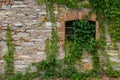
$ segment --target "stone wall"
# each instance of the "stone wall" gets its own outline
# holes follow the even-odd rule
[[[45,5],[44,7],[44,5],[38,6],[40,5],[37,5],[36,1],[30,0],[25,0],[21,1],[15,1],[14,0],[13,5],[9,4],[2,4],[1,10],[0,13],[0,71],[3,72],[4,68],[5,62],[3,59],[3,55],[7,52],[6,39],[6,30],[9,25],[12,30],[13,39],[14,39],[13,43],[16,49],[14,53],[14,59],[15,67],[15,71],[20,71],[24,72],[27,66],[31,65],[32,62],[36,62],[46,59],[45,46],[45,40],[48,38],[50,38],[51,34],[52,23],[50,22],[48,17],[46,17]],[[59,41],[58,43],[60,48],[59,49],[58,59],[62,59],[64,56],[64,50],[63,50],[65,39],[65,21],[68,21],[77,19],[82,19],[88,12],[88,10],[86,9],[80,11],[70,10],[64,6],[61,6],[59,9],[59,13],[58,11],[56,5],[54,8],[54,12],[57,17],[58,13],[59,15],[57,18],[57,28],[59,37]],[[92,64],[91,55],[90,55],[85,52],[84,51],[83,60],[82,58],[83,64],[83,70],[86,71],[91,69],[92,68]],[[96,23],[96,39],[100,38],[99,37],[98,30],[98,22],[96,21],[96,17],[93,13],[92,15],[89,15],[89,20],[97,22]],[[45,20],[44,24],[40,26],[40,25],[44,19]]]
[[[24,71],[26,67],[32,63],[32,62],[36,62],[41,61],[41,60],[46,58],[45,51],[45,40],[50,37],[51,33],[51,27],[50,22],[46,22],[43,26],[39,26],[46,14],[45,10],[45,6],[43,6],[39,7],[35,1],[36,0],[24,0],[24,2],[22,1],[14,1],[14,3],[13,5],[3,4],[0,11],[0,70],[2,73],[4,69],[3,69],[5,62],[3,59],[3,55],[7,52],[6,39],[6,30],[9,25],[12,30],[13,39],[14,39],[13,43],[16,49],[14,53],[15,60],[15,70],[18,71]]]
[[[46,17],[45,5],[43,5],[39,6],[36,1],[37,0],[25,0],[21,1],[15,1],[11,3],[5,4],[7,3],[3,3],[1,4],[0,15],[0,73],[3,72],[4,72],[4,68],[5,62],[3,59],[4,54],[7,52],[6,37],[6,30],[9,25],[12,31],[13,39],[14,39],[13,43],[16,49],[14,53],[14,59],[15,67],[15,71],[20,71],[24,72],[27,66],[31,65],[32,62],[36,62],[46,59],[45,44],[45,40],[51,37],[51,33],[52,23],[50,22],[48,17]],[[77,19],[81,19],[86,15],[88,15],[88,10],[86,9],[79,11],[70,10],[64,6],[61,6],[59,9],[59,13],[58,11],[56,5],[54,9],[55,10],[54,12],[57,17],[58,13],[59,15],[57,18],[57,28],[59,37],[59,41],[58,43],[60,48],[59,49],[58,59],[62,59],[64,56],[64,52],[63,48],[65,39],[65,21],[74,20],[77,18]],[[85,71],[89,70],[92,68],[92,64],[91,55],[90,55],[85,52],[84,51],[83,60],[82,58],[83,64],[82,64],[84,72]],[[88,19],[96,22],[96,39],[100,38],[99,37],[99,34],[98,29],[99,25],[94,14],[92,14],[87,17],[89,17]],[[40,25],[43,21],[44,20],[45,20],[44,24]]]

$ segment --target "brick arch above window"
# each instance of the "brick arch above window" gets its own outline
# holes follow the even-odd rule
[[[59,41],[62,47],[64,45],[65,39],[65,22],[68,21],[75,20],[77,19],[82,20],[86,15],[88,17],[88,21],[92,21],[95,22],[95,27],[96,31],[95,36],[96,39],[99,39],[99,30],[98,32],[99,25],[98,21],[96,19],[96,15],[94,14],[89,14],[88,16],[88,12],[80,11],[67,11],[69,12],[61,13],[60,14],[57,20],[59,20],[57,21],[61,23],[60,24],[57,29],[58,31],[59,37]]]

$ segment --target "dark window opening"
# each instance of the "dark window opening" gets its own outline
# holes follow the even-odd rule
[[[96,30],[95,26],[96,22],[92,21],[88,21],[87,25],[88,23],[89,25],[90,26],[86,25],[82,24],[83,23],[76,25],[77,27],[77,29],[88,31],[90,32],[88,33],[81,33],[82,31],[79,33],[78,32],[76,33],[80,35],[79,36],[85,37],[83,36],[86,35],[88,35],[94,38],[95,40],[96,31],[94,30]],[[76,36],[75,30],[75,26],[73,25],[75,21],[76,23],[76,20],[72,20],[70,21],[66,21],[65,24],[65,36],[66,40],[71,41],[74,39],[72,38]],[[81,25],[85,25],[83,26],[84,28],[81,27]],[[88,39],[86,36],[85,40]],[[78,20],[77,19],[77,21],[78,21]],[[87,27],[88,27],[88,28],[87,29]],[[84,34],[85,35],[83,35],[83,34]]]

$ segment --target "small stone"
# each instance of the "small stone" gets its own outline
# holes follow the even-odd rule
[[[54,11],[54,14],[57,15],[58,13],[58,11]]]
[[[8,21],[6,20],[1,23],[3,24],[1,24],[3,29],[7,29],[8,27],[11,23],[11,21]]]
[[[34,80],[41,80],[38,78],[33,78],[35,79],[31,79]]]
[[[23,48],[24,47],[16,46],[15,48],[16,52],[20,52]]]
[[[15,65],[14,68],[15,66],[15,71],[19,71],[23,73],[25,72],[27,67],[29,66],[27,65]]]
[[[110,80],[108,76],[107,75],[103,75],[101,79],[99,80]]]
[[[25,8],[29,6],[25,5],[12,5],[11,9],[12,8]]]
[[[13,25],[16,26],[22,26],[22,23],[20,22],[14,22]]]
[[[24,24],[28,26],[35,25],[36,23],[36,25],[40,23],[38,20],[24,20]]]
[[[1,17],[0,15],[0,21],[4,19],[4,18],[0,12]]]
[[[32,59],[27,55],[19,55],[17,59],[21,59],[19,60],[26,59]]]
[[[4,5],[6,4],[2,5],[2,9],[8,10],[12,7],[9,5]]]
[[[35,66],[31,66],[30,69],[31,67],[31,72],[36,72],[37,70]]]
[[[32,20],[37,18],[37,16],[31,15],[27,17]]]
[[[0,54],[0,60],[4,59],[3,58],[2,54],[1,56]]]
[[[45,16],[46,14],[46,12],[39,12],[40,17],[41,16]]]
[[[43,39],[32,39],[29,41],[39,42],[43,41]]]
[[[14,60],[14,64],[17,65],[22,64],[20,65],[25,65],[27,63],[24,61],[18,60]]]
[[[41,55],[45,55],[47,53],[43,52],[37,52],[37,54]]]
[[[4,55],[7,51],[7,46],[4,46],[2,50],[2,53],[4,53]]]
[[[45,25],[45,29],[52,29],[52,23],[50,22],[46,22]]]
[[[0,31],[2,31],[2,25],[0,25]]]
[[[82,62],[90,62],[90,60],[88,59],[82,59]]]
[[[23,5],[24,4],[23,1],[19,1],[21,0],[17,1],[14,1],[14,4],[17,5]],[[27,0],[25,0],[25,1],[26,1]]]
[[[34,46],[35,45],[34,42],[27,42],[22,44],[24,45],[22,46]]]
[[[28,33],[24,33],[20,32],[21,33],[17,33],[16,36],[20,38],[28,38],[29,36],[29,34]]]
[[[2,64],[0,64],[0,73],[4,68]]]
[[[2,34],[1,36],[0,34],[0,40],[4,39],[3,38]]]
[[[13,15],[14,14],[13,11],[7,11],[3,14],[8,15]]]
[[[0,64],[4,64],[6,62],[4,60],[0,60]]]
[[[90,63],[83,63],[82,65],[83,71],[88,71],[92,69],[92,64]]]

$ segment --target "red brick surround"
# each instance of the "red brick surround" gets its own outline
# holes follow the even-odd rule
[[[60,22],[60,26],[58,26],[59,39],[61,46],[63,46],[65,41],[65,22],[67,21],[79,19],[83,19],[86,15],[87,16],[89,21],[93,21],[96,22],[96,36],[95,34],[96,39],[99,39],[99,33],[98,29],[99,25],[98,21],[96,19],[96,15],[94,14],[89,14],[88,16],[87,12],[79,11],[81,12],[75,11],[71,11],[64,13],[60,14],[60,16],[58,18],[58,22]]]

